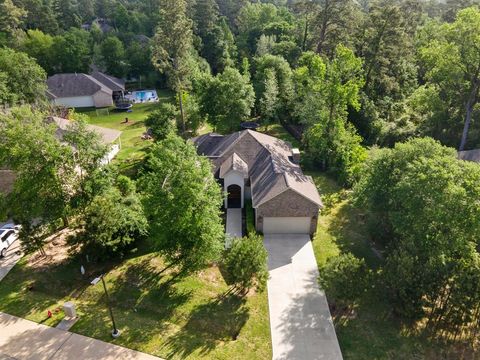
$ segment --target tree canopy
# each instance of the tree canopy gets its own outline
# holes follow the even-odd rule
[[[143,195],[145,207],[154,239],[160,251],[171,261],[188,271],[200,269],[211,262],[218,260],[224,241],[224,231],[220,216],[220,209],[223,199],[219,186],[216,182],[211,171],[211,165],[208,160],[197,155],[194,145],[174,135],[170,136],[154,145],[148,159],[145,172],[140,182],[140,189]]]

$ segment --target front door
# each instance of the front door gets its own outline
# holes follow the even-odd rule
[[[228,208],[241,208],[241,187],[238,185],[229,185],[227,189],[228,194],[227,205]]]

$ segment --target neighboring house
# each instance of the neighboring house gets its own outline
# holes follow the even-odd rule
[[[462,160],[475,162],[480,163],[480,149],[473,149],[475,150],[461,151],[458,154],[458,158]]]
[[[120,142],[121,131],[101,127],[92,125],[88,125],[87,128],[99,135],[103,144],[108,147],[108,154],[101,160],[101,164],[104,165],[110,163],[119,151],[121,147],[121,140]],[[6,169],[0,169],[0,194],[7,194],[12,191],[16,176],[14,171]],[[59,141],[62,141],[65,134],[66,133],[71,122],[67,119],[56,117],[51,117],[47,119],[57,125],[56,136]]]
[[[105,34],[110,32],[114,30],[115,29],[111,26],[110,26],[107,20],[102,18],[97,18],[90,23],[86,23],[81,25],[82,30],[90,31],[91,30],[93,25],[97,25],[101,31]]]
[[[13,171],[5,169],[0,169],[0,194],[6,194],[10,193],[13,189],[13,187],[15,180],[15,174]]]
[[[65,106],[71,108],[79,108],[94,107],[99,108],[113,106],[115,100],[123,97],[125,90],[125,84],[123,80],[99,72],[95,72],[90,75],[81,73],[57,74],[52,76],[47,79],[47,95],[55,105]]]
[[[297,149],[292,149],[289,143],[273,137],[251,130],[245,130],[224,136],[213,133],[200,136],[193,139],[199,154],[204,155],[210,159],[213,164],[213,172],[227,194],[225,201],[225,208],[244,208],[245,199],[251,199],[255,214],[255,225],[257,230],[265,234],[286,233],[313,234],[316,230],[319,211],[322,206],[321,200],[315,185],[311,177],[304,175],[299,165],[299,153]]]
[[[100,135],[101,140],[103,144],[109,148],[108,153],[102,161],[101,163],[104,165],[109,163],[114,158],[121,148],[121,142],[120,137],[122,132],[117,130],[105,128],[93,125],[87,125],[87,129]],[[72,121],[63,118],[55,117],[51,117],[50,120],[55,122],[57,126],[56,136],[61,142],[66,132],[68,132],[68,128]]]

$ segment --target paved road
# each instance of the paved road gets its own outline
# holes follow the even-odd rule
[[[20,245],[20,241],[16,240],[8,249],[5,258],[0,258],[0,282],[4,278],[20,259],[23,255],[22,256]]]
[[[29,360],[69,360],[73,359],[92,360],[121,360],[158,360],[159,358],[146,354],[108,343],[43,325],[2,313],[0,313],[0,359]]]
[[[226,234],[230,235],[233,238],[241,238],[242,236],[242,209],[238,208],[234,208],[230,209],[227,209],[226,220]]]
[[[303,235],[265,235],[264,243],[269,255],[268,263],[270,278],[268,282],[268,296],[273,354],[273,360],[312,360],[316,359],[329,360],[341,360],[342,356],[324,292],[319,289],[318,282],[318,268],[309,236]]]

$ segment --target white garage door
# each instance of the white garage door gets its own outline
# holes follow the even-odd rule
[[[265,217],[263,224],[263,234],[310,234],[311,217]]]
[[[55,103],[58,105],[62,105],[67,107],[76,108],[88,107],[92,107],[96,106],[94,101],[93,96],[78,96],[76,97],[67,97],[59,98],[55,99]]]

